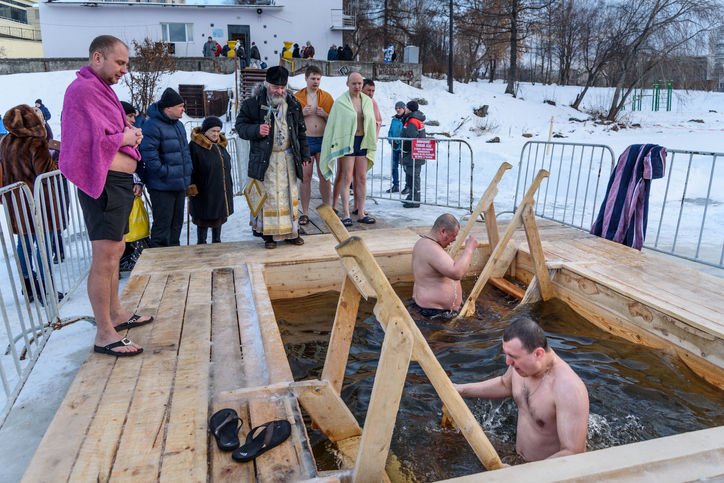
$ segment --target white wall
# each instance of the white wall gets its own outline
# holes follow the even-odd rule
[[[224,39],[214,38],[220,43],[228,38],[227,25],[249,25],[252,41],[256,42],[262,56],[271,65],[278,65],[278,56],[284,46],[282,41],[291,41],[303,45],[307,40],[311,41],[316,51],[315,58],[326,59],[326,53],[332,44],[341,45],[343,32],[331,29],[331,9],[342,9],[342,0],[317,0],[310,2],[299,0],[278,0],[276,5],[283,5],[282,9],[268,9],[259,16],[255,9],[227,7],[222,8],[195,6],[159,6],[162,4],[107,4],[97,7],[40,2],[40,14],[44,57],[84,57],[88,55],[88,47],[95,36],[106,34],[116,36],[130,45],[132,39],[139,41],[146,37],[156,40],[161,38],[160,23],[193,23],[193,43],[176,43],[176,56],[202,57],[202,46],[214,29],[223,29]]]

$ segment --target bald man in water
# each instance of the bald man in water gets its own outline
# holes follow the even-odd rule
[[[504,332],[502,344],[508,369],[504,375],[485,381],[454,386],[462,396],[492,399],[513,397],[518,407],[516,452],[528,462],[570,455],[585,452],[589,411],[589,400],[587,391],[583,382],[567,363],[558,357],[548,344],[544,331],[531,318],[521,317],[512,321]]]
[[[465,249],[457,262],[444,250],[455,241],[459,230],[459,222],[450,214],[445,214],[438,217],[430,231],[422,235],[420,240],[416,242],[412,254],[412,267],[414,280],[413,293],[414,303],[412,307],[425,317],[432,318],[441,317],[452,317],[460,307],[462,300],[462,290],[460,281],[467,271],[478,243],[475,237],[471,236],[466,240]]]

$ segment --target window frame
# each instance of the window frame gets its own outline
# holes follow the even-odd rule
[[[161,35],[161,39],[165,42],[177,44],[185,44],[194,43],[193,36],[193,23],[175,22],[160,22]],[[184,25],[185,40],[172,40],[171,37],[170,25]]]

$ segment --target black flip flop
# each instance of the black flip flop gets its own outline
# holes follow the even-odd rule
[[[122,330],[129,329],[145,325],[154,321],[154,317],[150,317],[150,319],[145,321],[137,322],[143,315],[134,314],[128,321],[117,326],[114,328],[117,332]]]
[[[256,427],[249,431],[244,445],[233,452],[232,457],[235,461],[242,462],[247,462],[252,460],[260,455],[284,442],[291,434],[291,424],[286,420],[275,420]]]
[[[240,443],[238,437],[238,433],[243,423],[234,409],[226,408],[218,411],[210,418],[209,425],[209,429],[215,438],[219,449],[223,451],[232,451],[239,447]]]
[[[143,352],[143,348],[139,348],[139,349],[133,352],[119,352],[111,350],[117,347],[132,345],[132,341],[126,338],[122,338],[120,341],[113,343],[103,347],[98,346],[94,345],[94,352],[120,357],[125,357],[137,355]]]

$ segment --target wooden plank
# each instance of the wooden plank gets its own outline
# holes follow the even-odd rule
[[[491,285],[495,286],[504,292],[518,299],[518,300],[522,300],[526,292],[526,291],[503,278],[499,278],[491,277],[490,280]]]
[[[212,288],[213,292],[211,347],[211,408],[212,414],[224,408],[230,407],[236,410],[243,423],[240,433],[243,442],[243,434],[251,427],[246,404],[237,398],[230,401],[220,399],[218,394],[244,385],[244,369],[242,359],[240,339],[240,329],[241,319],[250,320],[254,313],[251,297],[244,289],[251,289],[245,266],[234,269],[226,268],[214,270]],[[220,451],[213,436],[209,434],[208,438],[210,465],[210,482],[255,482],[254,465],[240,465],[231,459],[231,453]],[[237,313],[244,316],[237,318]]]
[[[332,388],[339,394],[342,388],[346,368],[348,363],[349,353],[361,297],[353,282],[345,276],[340,293],[332,331],[322,374],[322,379],[329,382]]]
[[[189,280],[189,274],[172,273],[169,276],[154,323],[150,325],[152,329],[145,348],[143,364],[131,405],[128,413],[110,477],[114,481],[147,481],[158,477],[168,415],[168,408],[176,366],[176,359],[181,331]]]
[[[475,310],[475,302],[479,296],[492,273],[497,263],[516,229],[522,224],[524,213],[529,204],[532,203],[534,195],[543,179],[550,174],[544,170],[540,170],[536,177],[531,184],[512,220],[509,222],[505,232],[492,252],[490,257],[484,268],[473,289],[459,313],[459,317],[468,317],[473,315]]]
[[[523,222],[530,252],[532,258],[541,296],[544,301],[551,299],[553,296],[553,292],[550,279],[546,265],[544,252],[541,243],[532,206],[530,204],[524,209],[523,216]]]
[[[205,272],[193,272],[190,279],[189,290],[183,322],[183,331],[179,349],[169,416],[159,480],[163,482],[172,482],[181,481],[205,483],[207,479],[208,446],[209,392],[209,373],[208,369],[211,341],[212,276],[210,271]]]
[[[339,393],[326,381],[319,381],[315,387],[308,386],[293,386],[294,392],[300,403],[318,427],[330,441],[334,442],[362,434],[362,430],[357,423],[356,419],[340,397]],[[368,418],[370,413],[368,408]]]
[[[497,241],[490,237],[499,237],[497,223],[493,206],[493,202],[498,192],[497,185],[507,170],[512,168],[511,164],[504,162],[501,165],[483,194],[464,227],[459,231],[457,239],[449,250],[450,256],[454,259],[465,240],[471,232],[478,218],[485,212],[485,220],[488,236],[488,240],[493,247],[497,245]]]
[[[362,436],[352,479],[356,483],[378,483],[385,472],[385,467],[404,385],[408,370],[414,342],[407,323],[400,317],[392,317],[387,322],[387,328],[375,377]]]
[[[56,414],[48,428],[21,481],[29,483],[67,481],[76,463],[80,451],[86,438],[86,433],[92,422],[116,363],[121,362],[121,372],[124,364],[134,358],[122,361],[112,357],[102,357],[91,350],[85,361],[80,368]],[[144,293],[150,277],[131,277],[127,283],[122,301],[126,308],[133,308],[133,301]]]

